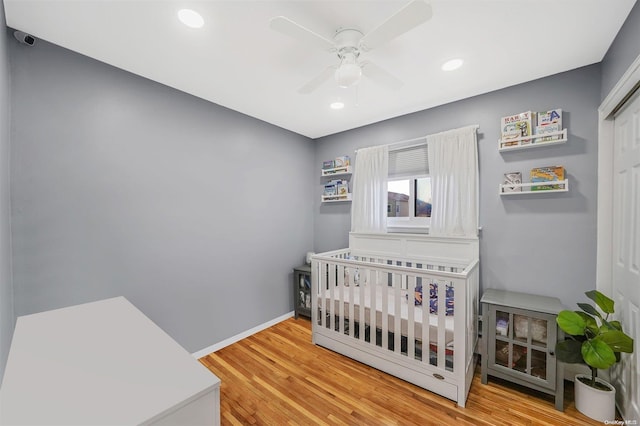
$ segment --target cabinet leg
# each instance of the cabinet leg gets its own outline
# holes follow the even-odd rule
[[[556,377],[556,383],[555,404],[555,408],[559,411],[564,411],[564,364],[561,362],[557,362]]]
[[[481,327],[482,333],[480,349],[481,361],[481,383],[486,385],[488,382],[488,371],[489,337],[489,308],[487,304],[482,305],[483,312],[481,322],[482,322]]]

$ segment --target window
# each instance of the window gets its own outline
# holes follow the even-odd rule
[[[402,180],[392,181],[388,181],[388,217],[409,217],[409,200],[411,196],[410,186],[411,181],[407,179]]]
[[[431,180],[429,176],[426,144],[422,144],[397,149],[389,152],[388,202],[387,209],[387,226],[390,231],[411,230],[421,231],[429,226],[431,214]]]
[[[388,200],[387,211],[388,215],[387,224],[388,227],[428,227],[431,214],[431,181],[429,177],[419,177],[399,180],[390,180],[388,183]]]

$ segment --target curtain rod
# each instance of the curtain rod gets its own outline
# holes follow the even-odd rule
[[[425,135],[420,137],[414,138],[392,143],[386,144],[389,148],[400,145],[408,144],[412,142],[424,140],[429,136],[432,136],[436,134],[429,135]],[[480,126],[477,124],[474,125],[464,126],[457,129],[451,129],[454,130],[463,129],[468,127],[472,127],[475,130],[479,129]],[[402,148],[411,148],[422,145],[425,142],[417,143],[416,144],[403,146]],[[358,150],[356,148],[355,153],[357,154]],[[444,133],[449,131],[439,132],[440,133]]]

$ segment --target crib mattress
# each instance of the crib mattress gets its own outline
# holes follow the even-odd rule
[[[376,320],[375,318],[376,327],[380,328],[382,321],[383,291],[387,290],[387,303],[388,331],[395,331],[395,289],[383,286],[374,286],[375,290]],[[360,321],[360,309],[364,306],[365,311],[364,315],[365,323],[370,326],[371,312],[371,286],[353,286],[354,321]],[[400,329],[403,336],[408,336],[409,304],[406,295],[407,291],[401,291],[400,310],[401,325]],[[414,306],[414,338],[422,341],[423,312],[423,305]],[[438,339],[438,314],[427,314],[428,320],[428,334],[430,343],[437,345]],[[445,336],[446,346],[453,345],[454,316],[447,316],[445,320]],[[349,319],[350,287],[343,287],[343,293],[342,298],[344,306],[344,318]],[[340,296],[339,287],[335,287],[333,297],[334,306],[332,311],[338,315],[340,304]],[[331,289],[325,291],[325,305],[330,312],[331,309]],[[424,308],[428,312],[429,308],[428,303]],[[322,307],[320,299],[317,304]]]

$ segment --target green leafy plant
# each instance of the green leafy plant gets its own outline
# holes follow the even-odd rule
[[[556,355],[559,360],[566,363],[585,363],[591,370],[591,379],[589,385],[596,388],[597,370],[609,368],[619,361],[621,352],[633,353],[633,339],[624,333],[620,321],[609,321],[609,315],[614,313],[614,301],[596,290],[592,290],[585,293],[588,298],[595,302],[600,311],[590,304],[582,303],[576,303],[583,311],[576,311],[564,310],[559,313],[556,320],[558,325],[566,334],[568,338],[558,343],[556,347]]]

